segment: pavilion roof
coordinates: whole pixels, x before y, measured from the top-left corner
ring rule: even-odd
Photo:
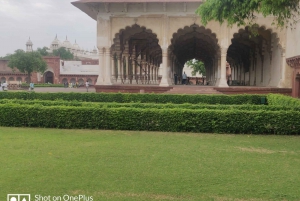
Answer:
[[[112,3],[143,3],[160,2],[183,2],[201,2],[204,0],[81,0],[77,1],[71,3],[73,4],[82,3],[95,3],[99,2]]]
[[[194,2],[198,2],[200,3],[204,1],[205,0],[80,0],[72,2],[71,2],[74,6],[78,8],[84,12],[88,15],[95,20],[96,20],[97,17],[95,13],[94,13],[88,8],[87,4],[92,3],[183,3]]]

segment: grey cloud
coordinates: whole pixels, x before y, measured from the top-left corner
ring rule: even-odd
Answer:
[[[64,41],[66,34],[69,40],[74,43],[76,39],[80,47],[91,49],[96,45],[96,22],[71,4],[72,0],[0,0],[0,25],[1,23],[0,32],[0,56],[4,56],[8,53],[12,53],[17,49],[25,49],[25,44],[29,36],[30,36],[36,50],[37,47],[49,46],[57,33],[60,41]]]

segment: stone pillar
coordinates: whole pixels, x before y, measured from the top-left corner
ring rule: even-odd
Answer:
[[[227,52],[228,48],[222,47],[221,50],[221,63],[220,74],[220,78],[219,82],[217,86],[220,87],[228,87],[227,81],[226,78],[226,65],[227,61],[226,60]]]
[[[151,64],[151,83],[154,84],[154,66],[155,65]]]
[[[231,81],[234,80],[235,78],[234,79],[235,71],[235,67],[233,66],[231,66]],[[231,83],[232,83],[233,82],[231,82]]]
[[[154,66],[154,80],[157,85],[158,82],[158,68],[155,64]]]
[[[221,55],[218,54],[217,57],[217,78],[215,86],[218,86],[220,82],[221,72]]]
[[[117,58],[118,64],[118,83],[121,83],[122,81],[122,75],[123,77],[122,68],[122,53],[119,53]]]
[[[136,70],[136,63],[135,58],[136,57],[132,56],[132,64],[133,78],[131,79],[136,80],[137,70],[136,72],[137,68]]]
[[[280,82],[278,87],[283,88],[285,87],[285,77],[286,61],[286,57],[285,50],[283,47],[281,50],[281,60],[282,58],[281,63],[282,61],[281,66],[281,75]]]
[[[140,83],[142,83],[143,77],[143,63],[141,59],[140,58],[138,59],[139,65],[138,69],[139,73],[139,77]]]
[[[99,61],[99,74],[98,76],[96,85],[103,85],[104,83],[104,67],[105,69],[104,62],[104,50],[103,52],[104,47],[98,47]]]
[[[163,48],[165,49],[162,49],[162,65],[161,63],[162,71],[162,78],[159,86],[166,87],[170,86],[172,84],[168,81],[170,81],[168,72],[168,52],[167,48]]]
[[[112,85],[111,78],[111,56],[110,49],[111,48],[107,47],[105,49],[105,61],[106,59],[105,68],[105,85]]]
[[[111,56],[111,77],[112,83],[115,83],[116,82],[116,78],[115,63],[115,58],[114,60],[115,56],[113,53]]]

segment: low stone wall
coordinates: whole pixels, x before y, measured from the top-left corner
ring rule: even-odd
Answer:
[[[215,87],[214,89],[222,93],[227,94],[266,94],[273,93],[287,95],[291,96],[292,92],[292,89],[290,88],[285,88],[259,87],[221,87]]]
[[[117,92],[126,93],[164,93],[172,89],[174,87],[166,87],[152,86],[134,85],[129,85],[131,86],[125,85],[95,85],[96,92],[104,92],[119,93]]]

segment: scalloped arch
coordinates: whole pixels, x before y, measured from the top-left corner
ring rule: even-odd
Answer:
[[[258,29],[264,31],[269,31],[271,36],[274,36],[277,43],[280,47],[281,48],[283,48],[282,42],[280,37],[276,30],[274,31],[275,30],[271,27],[267,27],[267,25],[263,24],[259,26]],[[232,38],[231,39],[231,40],[238,37],[241,34],[246,33],[246,30],[245,29],[249,26],[247,26],[243,28],[239,28],[238,31],[234,33]]]
[[[201,25],[200,27],[199,25],[194,23],[189,26],[184,26],[184,27],[177,30],[178,31],[172,34],[172,38],[170,39],[171,43],[170,43],[171,45],[175,43],[178,38],[184,34],[188,34],[186,33],[193,31],[194,28],[198,29],[197,32],[200,32],[207,35],[217,44],[218,44],[218,41],[217,34],[213,32],[212,31],[210,28],[207,28]]]
[[[125,33],[123,32],[127,32],[127,33],[138,29],[146,32],[149,33],[153,34],[158,40],[159,42],[159,40],[156,33],[154,33],[151,29],[147,29],[145,26],[141,26],[136,23],[137,24],[130,25],[132,26],[127,26],[124,28],[119,29],[118,33],[115,33],[115,37],[113,39],[114,42],[119,38],[120,34]],[[132,35],[136,34],[139,32],[134,32],[129,35]]]

